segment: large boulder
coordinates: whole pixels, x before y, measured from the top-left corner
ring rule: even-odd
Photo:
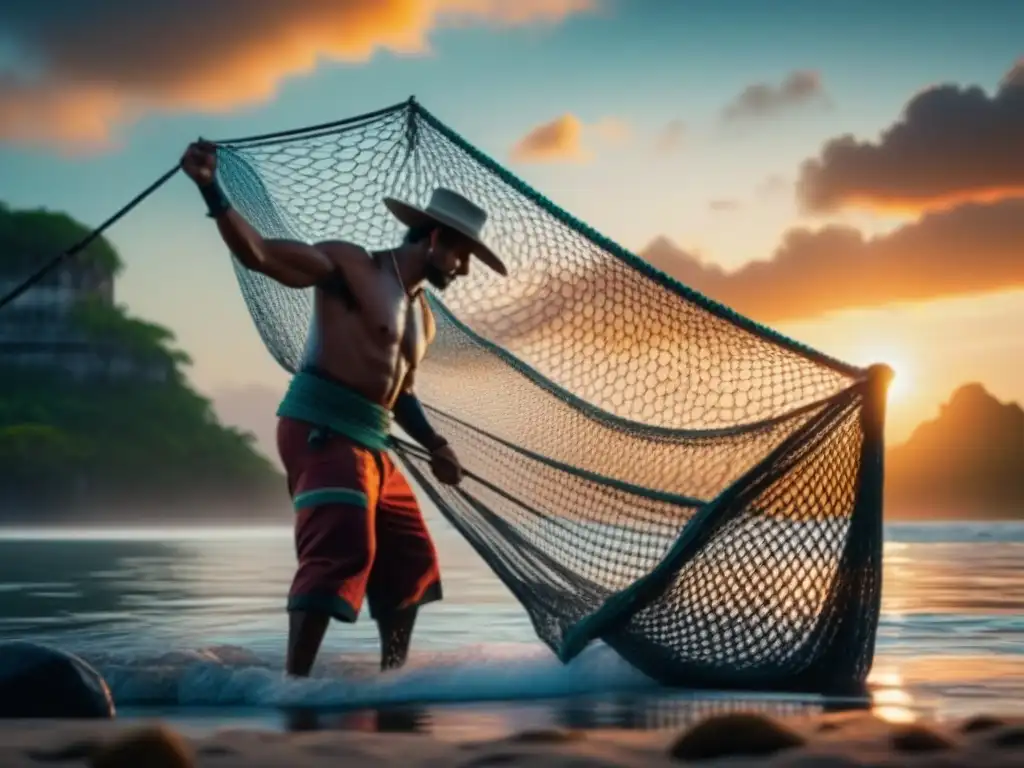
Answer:
[[[77,656],[46,646],[20,641],[0,643],[0,718],[61,718],[72,719],[91,718],[112,719],[115,715],[114,703],[109,687],[97,671]]]

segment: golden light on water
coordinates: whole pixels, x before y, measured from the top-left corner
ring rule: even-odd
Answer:
[[[907,691],[897,688],[888,688],[872,692],[872,711],[877,717],[892,723],[907,723],[914,722],[917,718],[913,708],[913,699]]]
[[[892,668],[874,670],[869,677],[868,683],[871,687],[871,712],[879,718],[892,723],[907,723],[914,722],[917,718],[914,708],[914,700],[905,687],[903,676],[898,669]]]

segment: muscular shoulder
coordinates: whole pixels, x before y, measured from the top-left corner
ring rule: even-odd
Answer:
[[[363,274],[374,269],[374,263],[366,249],[348,241],[331,240],[318,242],[316,246],[336,267],[342,269],[346,274],[350,273],[354,275]]]
[[[318,242],[315,247],[328,258],[334,268],[333,274],[321,285],[331,293],[339,293],[344,298],[351,299],[367,290],[377,270],[375,263],[364,248],[350,242],[333,240]]]

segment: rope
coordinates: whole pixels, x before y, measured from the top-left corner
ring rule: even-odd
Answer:
[[[180,165],[176,164],[134,198],[81,240],[64,251],[57,254],[11,291],[0,298],[0,310],[12,303],[54,269],[67,258],[75,255],[85,249],[105,231],[158,189],[180,170]],[[228,145],[244,145],[309,134],[323,130],[337,128],[383,116],[415,105],[415,98],[410,96],[406,101],[364,114],[314,126],[240,138],[214,141],[217,146]]]
[[[0,310],[14,301],[56,267],[66,258],[70,257],[82,251],[105,231],[164,184],[180,170],[180,165],[176,164],[148,187],[81,240],[66,250],[56,255],[9,293],[0,298]]]
[[[281,139],[302,137],[321,132],[331,132],[335,129],[369,121],[408,108],[415,108],[416,103],[413,96],[405,101],[383,108],[351,117],[311,126],[231,139],[218,140],[213,142],[218,145],[229,145],[241,148],[267,143],[273,143]]]

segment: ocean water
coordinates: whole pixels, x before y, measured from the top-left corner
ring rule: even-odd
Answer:
[[[817,697],[746,695],[662,689],[598,643],[565,667],[537,639],[524,611],[475,553],[442,518],[428,513],[442,561],[446,599],[421,610],[409,663],[405,669],[380,675],[375,627],[366,617],[354,626],[332,625],[311,680],[285,680],[282,674],[286,628],[283,605],[295,562],[290,527],[186,528],[0,529],[0,639],[25,639],[52,644],[82,655],[107,677],[122,717],[164,717],[193,728],[234,723],[275,727],[341,727],[462,733],[550,725],[644,728],[677,726],[710,711],[741,707],[782,713],[868,707],[893,720],[954,717],[980,712],[1024,712],[1024,524],[888,524],[886,531],[883,609],[869,699],[828,702]]]

